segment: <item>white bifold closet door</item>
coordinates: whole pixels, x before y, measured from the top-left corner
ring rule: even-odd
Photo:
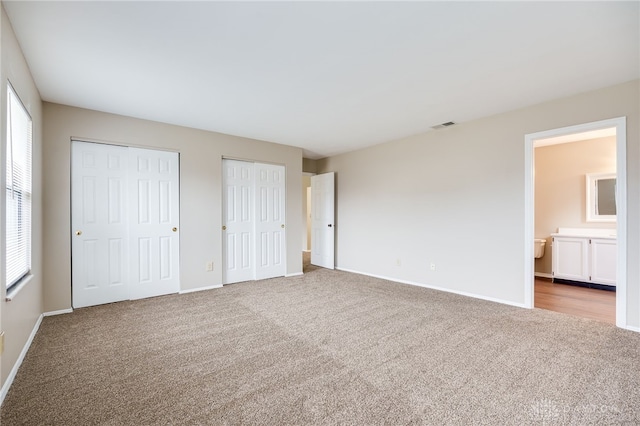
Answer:
[[[223,159],[223,262],[224,266],[223,273],[223,283],[226,284],[251,280],[255,279],[254,266],[254,219],[255,215],[254,208],[254,164],[248,162]]]
[[[75,308],[179,292],[179,174],[177,153],[74,141],[72,145],[72,195],[72,301]]]
[[[129,263],[128,216],[128,149],[124,147],[73,141],[72,146],[71,172],[72,256],[72,304],[76,308],[113,302],[129,299]]]
[[[135,299],[150,297],[178,292],[180,288],[179,275],[179,238],[178,234],[179,214],[179,168],[178,154],[174,152],[160,151],[145,149],[129,148],[130,175],[129,180],[130,213],[129,236],[131,255],[130,272],[131,291],[130,298]]]
[[[223,282],[227,284],[244,281],[276,277],[285,275],[285,170],[283,166],[223,159]]]

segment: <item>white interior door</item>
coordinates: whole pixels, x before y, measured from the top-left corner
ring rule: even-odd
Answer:
[[[72,236],[72,303],[75,308],[114,302],[129,299],[129,258],[127,204],[128,172],[128,150],[124,147],[82,142],[72,142],[71,190]]]
[[[179,185],[178,154],[167,152],[74,141],[72,145],[71,173],[72,177],[72,301],[75,308],[179,292]]]
[[[179,186],[178,153],[145,149],[129,148],[130,214],[129,213],[130,231],[129,235],[131,259],[131,299],[151,297],[178,292],[180,288],[179,275]]]
[[[254,166],[256,187],[255,195],[256,205],[255,230],[256,252],[256,279],[266,279],[285,275],[284,249],[285,231],[285,168],[282,166],[256,163]]]
[[[334,269],[335,263],[334,242],[335,238],[334,209],[335,197],[334,190],[335,181],[334,172],[311,176],[312,211],[311,264],[327,268]]]
[[[254,258],[254,213],[253,209],[254,201],[254,167],[253,163],[241,161],[223,159],[223,262],[224,266],[223,273],[223,282],[227,284],[255,279]]]

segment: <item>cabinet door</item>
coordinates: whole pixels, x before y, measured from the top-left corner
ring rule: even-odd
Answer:
[[[560,237],[553,237],[553,252],[552,259],[553,277],[557,278],[584,282],[589,281],[589,270],[588,263],[589,259],[588,242],[588,238]]]
[[[591,282],[615,286],[616,282],[617,252],[617,247],[616,240],[608,239],[591,239],[590,249],[591,267],[590,275],[591,277]]]

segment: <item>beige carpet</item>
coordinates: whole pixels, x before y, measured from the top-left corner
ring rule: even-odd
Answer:
[[[542,310],[527,310],[347,273],[307,267],[305,276],[236,284],[214,290],[80,309],[71,314],[45,318],[1,410],[1,426],[17,424],[105,425],[208,424],[351,424],[355,425],[464,424],[640,424],[640,335],[602,323]]]

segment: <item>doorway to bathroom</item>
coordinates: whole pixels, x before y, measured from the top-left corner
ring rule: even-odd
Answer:
[[[526,206],[525,213],[526,243],[525,306],[552,310],[613,323],[624,328],[626,324],[626,142],[625,118],[619,118],[525,135]],[[609,196],[614,212],[605,204],[607,196],[603,190],[608,186],[613,190]],[[599,178],[608,179],[600,183],[600,193],[596,192]]]
[[[315,173],[303,172],[302,180],[303,212],[303,230],[302,234],[303,260],[303,272],[307,272],[313,269],[310,262],[311,260],[311,240],[312,236],[311,227],[311,177],[315,175]]]

